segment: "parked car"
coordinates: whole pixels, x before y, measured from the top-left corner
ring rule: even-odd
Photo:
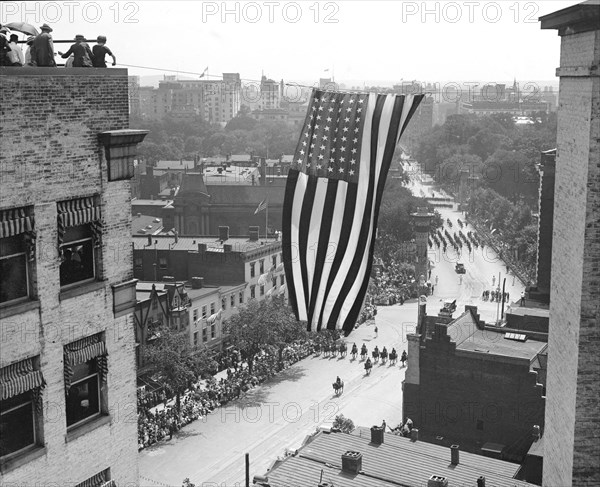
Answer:
[[[465,274],[466,272],[466,270],[463,263],[456,263],[455,268],[456,273],[461,274]]]

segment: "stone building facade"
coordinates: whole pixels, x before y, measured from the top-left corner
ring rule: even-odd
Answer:
[[[130,185],[136,144],[142,140],[146,132],[128,130],[128,78],[126,69],[3,68],[0,72],[0,123],[2,130],[0,153],[0,224],[1,297],[0,304],[0,384],[2,389],[0,478],[3,485],[98,485],[105,482],[136,483],[138,479],[135,363],[133,313],[135,302],[135,282],[132,271]]]

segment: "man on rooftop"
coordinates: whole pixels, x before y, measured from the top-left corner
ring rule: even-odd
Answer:
[[[74,57],[73,62],[73,67],[93,67],[93,61],[92,63],[93,56],[92,52],[89,46],[85,41],[85,37],[82,35],[76,35],[75,40],[76,42],[69,49],[66,53],[58,52],[58,53],[63,59],[67,59],[72,53]]]
[[[50,34],[53,30],[48,24],[44,24],[40,27],[41,33],[36,36],[31,47],[31,61],[34,66],[47,67],[55,67],[56,65],[54,58],[54,50],[52,37]]]

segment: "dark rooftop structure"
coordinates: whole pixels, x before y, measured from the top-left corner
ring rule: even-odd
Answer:
[[[523,487],[533,485],[516,479],[520,469],[520,465],[460,451],[453,462],[450,448],[390,434],[386,434],[382,444],[371,443],[371,432],[368,428],[359,427],[352,434],[319,432],[299,449],[297,454],[276,463],[266,475],[270,487],[283,487],[318,486],[320,481],[336,487],[380,487],[403,486],[427,486],[432,476],[447,479],[447,486],[477,486],[479,477],[485,477],[486,485],[496,487]],[[362,454],[362,463],[357,474],[343,468],[342,457],[346,452],[357,452]]]

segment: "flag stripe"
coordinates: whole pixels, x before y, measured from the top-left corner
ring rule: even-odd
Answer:
[[[315,201],[315,197],[317,182],[317,177],[308,174],[306,187],[302,199],[299,228],[298,251],[301,271],[303,290],[302,300],[303,302],[303,309],[306,310],[306,301],[309,294],[309,288],[307,262],[309,247],[309,241],[310,221],[313,205]]]
[[[315,254],[314,265],[314,276],[312,276],[310,300],[308,307],[307,321],[312,324],[317,299],[324,267],[326,263],[331,242],[332,231],[336,198],[338,191],[339,180],[332,180],[320,179],[325,182],[326,192],[321,207],[323,208],[322,215],[318,215],[319,208],[315,213],[311,219],[311,224],[315,225],[318,223],[321,230],[318,236],[318,243]]]
[[[295,274],[293,271],[293,262],[298,256],[293,255],[292,240],[292,225],[293,203],[297,184],[299,177],[299,171],[290,167],[287,178],[282,215],[282,254],[285,271],[289,302],[296,315],[296,319],[300,319],[299,316],[297,300],[295,290]]]

